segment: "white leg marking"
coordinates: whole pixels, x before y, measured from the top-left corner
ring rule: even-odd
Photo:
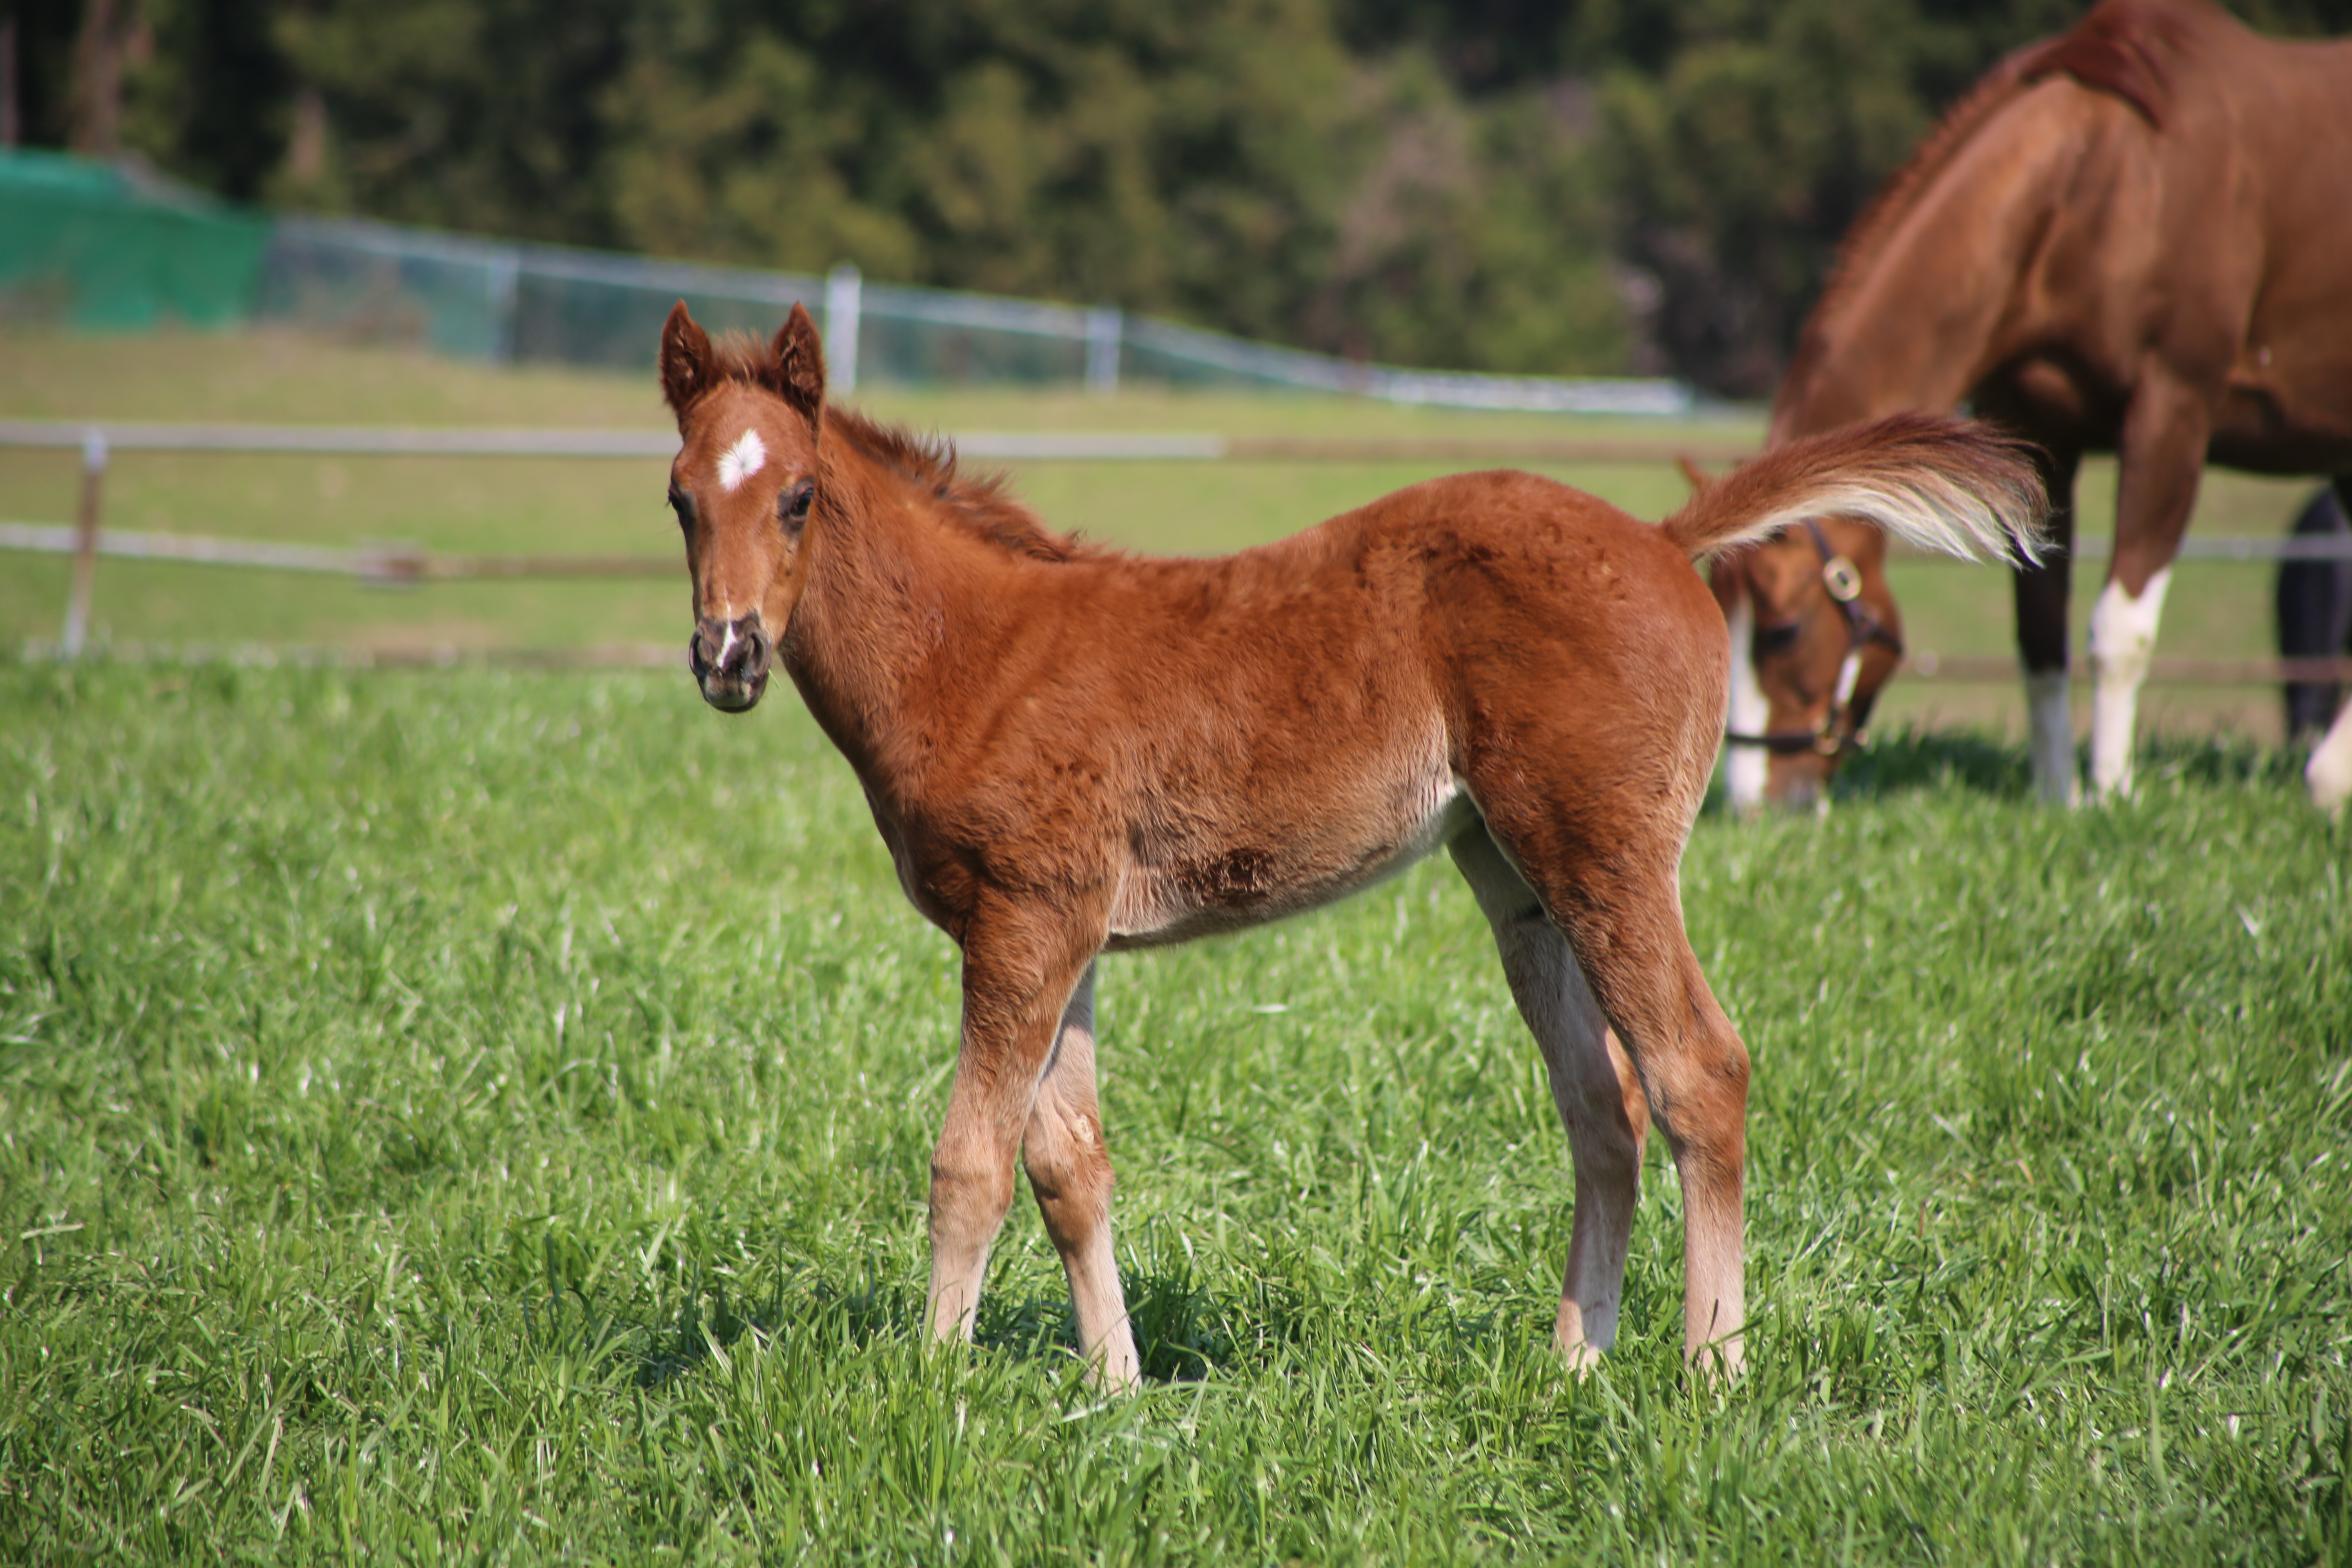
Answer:
[[[1762,733],[1769,721],[1769,705],[1757,678],[1752,660],[1754,614],[1749,597],[1744,590],[1737,596],[1728,619],[1730,637],[1730,668],[1727,728],[1745,733]],[[1751,814],[1763,805],[1769,757],[1761,746],[1739,745],[1726,747],[1725,775],[1729,805],[1736,814]]]
[[[2100,796],[2129,795],[2132,780],[2132,754],[2137,693],[2151,662],[2169,575],[2168,568],[2153,575],[2142,595],[2135,599],[2110,579],[2090,614],[2088,642],[2095,680],[2092,746],[2093,793]]]
[[[2314,752],[2306,766],[2305,778],[2315,804],[2332,813],[2340,812],[2352,795],[2352,702],[2348,702],[2339,711],[2325,739]]]
[[[2068,674],[2062,671],[2025,674],[2024,680],[2029,705],[2031,761],[2036,797],[2045,803],[2072,805],[2079,802],[2080,791],[2072,723]]]
[[[755,430],[746,430],[720,458],[718,468],[718,478],[723,489],[730,493],[763,467],[767,455],[762,441]]]
[[[1776,804],[1784,812],[1794,814],[1809,812],[1818,818],[1825,819],[1830,813],[1830,798],[1820,779],[1810,773],[1796,773],[1787,779],[1782,792]]]

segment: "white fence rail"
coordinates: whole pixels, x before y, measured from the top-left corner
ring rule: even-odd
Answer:
[[[97,557],[348,575],[378,584],[412,584],[427,581],[676,576],[675,555],[452,555],[400,543],[352,548],[102,529],[102,482],[115,451],[365,457],[667,459],[678,447],[668,431],[205,425],[140,422],[0,421],[0,447],[79,450],[84,468],[81,504],[75,524],[0,521],[0,551],[73,555],[75,562],[60,653],[74,657],[85,647]],[[1734,461],[1750,449],[1738,442],[1507,439],[1373,440],[1227,437],[1207,433],[970,432],[955,439],[966,456],[1002,461],[1252,461],[1646,463],[1685,458]],[[2183,559],[2243,562],[2352,559],[2352,536],[2189,537],[2179,551]],[[2269,661],[2158,661],[2158,676],[2186,680],[2345,679],[2352,677],[2352,660]],[[1939,669],[1925,659],[1911,666],[1917,673],[1962,679],[1990,679],[2002,661],[1953,659]],[[2112,542],[2086,535],[2074,543],[2077,560],[2104,560]]]

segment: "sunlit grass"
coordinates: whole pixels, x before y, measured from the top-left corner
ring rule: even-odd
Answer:
[[[789,700],[720,721],[678,679],[0,666],[0,1528],[5,1561],[387,1557],[922,1561],[2343,1561],[2350,1549],[2352,980],[2347,835],[2308,811],[2285,764],[2252,748],[2178,745],[2148,757],[2133,803],[2066,816],[2029,806],[2019,754],[1962,737],[1888,742],[1825,822],[1701,823],[1684,876],[1694,942],[1756,1056],[1750,1155],[1751,1372],[1728,1393],[1692,1386],[1678,1366],[1679,1207],[1669,1165],[1650,1162],[1619,1352],[1589,1382],[1565,1378],[1546,1346],[1569,1221],[1565,1145],[1471,901],[1441,863],[1329,913],[1233,941],[1106,963],[1101,1011],[1121,1251],[1150,1383],[1137,1399],[1099,1404],[1071,1352],[1060,1271],[1024,1197],[999,1245],[976,1350],[939,1356],[918,1345],[925,1172],[953,1057],[954,952],[905,907],[849,774]]]

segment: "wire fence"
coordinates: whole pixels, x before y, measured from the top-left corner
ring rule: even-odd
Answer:
[[[772,333],[793,302],[822,314],[830,381],[843,394],[864,383],[1077,383],[1107,394],[1128,377],[1182,385],[1282,386],[1374,397],[1391,403],[1568,413],[1676,416],[1690,413],[1696,400],[1687,384],[1659,378],[1571,378],[1430,372],[1370,364],[1256,342],[1100,305],[1091,308],[867,281],[849,265],[822,276],[711,266],[418,230],[364,220],[279,216],[261,260],[256,318],[426,347],[461,357],[641,368],[650,363],[666,312],[682,298],[707,329]]]
[[[436,582],[674,578],[681,568],[675,554],[451,554],[399,543],[335,546],[107,529],[102,524],[103,482],[116,451],[375,457],[667,459],[678,447],[668,431],[203,425],[132,422],[0,421],[0,447],[78,450],[82,460],[81,504],[74,524],[0,521],[0,551],[71,555],[75,562],[63,634],[54,651],[74,658],[86,648],[96,562],[100,557],[344,576],[377,585],[415,585]],[[1003,461],[1666,463],[1680,459],[1734,461],[1753,450],[1740,442],[1603,438],[1385,440],[1231,437],[1207,433],[972,432],[955,438],[964,456]],[[2352,658],[2231,659],[2159,658],[2150,678],[2182,682],[2352,681]],[[2182,559],[2245,562],[2352,559],[2352,535],[2291,535],[2283,537],[2189,537],[2179,550]],[[517,650],[487,657],[494,663],[645,665],[668,662],[666,651],[633,647],[572,650]],[[2011,679],[2014,662],[1992,658],[1920,656],[1904,665],[1914,675],[1958,682]],[[401,657],[352,655],[361,662],[450,663],[459,655],[425,653]],[[2074,542],[2076,560],[2103,560],[2110,541],[2084,535]],[[1948,563],[1952,557],[1906,552],[1905,559]]]
[[[234,206],[132,165],[0,146],[0,320],[56,321],[84,328],[145,331],[168,321],[222,327],[257,319],[475,359],[643,368],[651,362],[664,315],[683,298],[707,328],[771,333],[796,300],[823,316],[833,384],[845,393],[863,382],[1078,384],[1107,393],[1129,377],[1184,385],[1286,386],[1363,395],[1401,403],[1618,415],[1682,415],[1694,405],[1690,388],[1667,379],[1492,375],[1407,370],[1273,346],[1118,310],[867,281],[845,264],[824,275],[727,267]]]

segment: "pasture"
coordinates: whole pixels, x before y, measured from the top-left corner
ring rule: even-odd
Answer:
[[[2351,1559],[2352,836],[2310,813],[2284,761],[2227,739],[2160,743],[2128,804],[2065,815],[2027,805],[2022,752],[1976,734],[1889,737],[1825,821],[1701,822],[1683,879],[1695,945],[1752,1050],[1749,1373],[1728,1390],[1692,1384],[1678,1359],[1679,1218],[1671,1165],[1651,1152],[1618,1352],[1585,1382],[1564,1377],[1547,1345],[1568,1230],[1568,1158],[1538,1066],[1466,890],[1441,861],[1341,908],[1252,936],[1105,963],[1099,1006],[1121,1246],[1149,1384],[1135,1399],[1097,1402],[1068,1342],[1061,1270],[1025,1198],[999,1247],[972,1350],[922,1348],[923,1188],[953,1053],[954,953],[904,905],[852,777],[790,700],[721,720],[678,674],[376,673],[121,662],[0,665],[0,1554],[6,1561],[1381,1562],[1492,1560],[2341,1563]]]
[[[542,367],[496,369],[276,332],[119,339],[12,334],[0,356],[0,417],[667,428],[654,379]],[[448,552],[667,553],[677,548],[656,464],[122,454],[109,475],[105,514],[111,527],[341,545],[394,539]],[[682,568],[677,581],[473,583],[393,592],[331,579],[110,559],[100,567],[93,620],[101,640],[179,650],[272,643],[404,656],[681,643],[688,633]],[[1134,430],[1367,439],[1684,435],[1708,443],[1760,439],[1760,414],[1733,407],[1683,425],[1402,408],[1301,395],[1211,395],[1131,387],[1107,400],[1075,392],[877,390],[859,405],[922,428]],[[1268,540],[1461,463],[1223,463],[1024,464],[1017,486],[1053,525],[1143,550],[1223,552]],[[2013,656],[2009,579],[1992,570],[1900,560],[1890,570],[1917,656]],[[2212,659],[2271,654],[2270,566],[2193,560],[2179,565],[2158,652]],[[2145,730],[2275,740],[2279,703],[2273,689],[2159,684],[2144,694]],[[2015,683],[1958,683],[1902,675],[1890,684],[1878,721],[2023,731],[2022,700]],[[2310,485],[2213,471],[2207,476],[2194,527],[2196,536],[2282,534]],[[69,567],[63,557],[0,556],[0,649],[58,637]],[[0,521],[67,522],[79,483],[74,453],[0,450]],[[1543,469],[1650,519],[1681,504],[1684,482],[1664,464],[1580,464]],[[2080,493],[2084,532],[2104,535],[2113,516],[2115,466],[2087,462]],[[2075,574],[2074,647],[2101,579],[2097,569]]]
[[[1060,1267],[1026,1198],[1016,1200],[969,1352],[923,1349],[924,1190],[955,1048],[955,954],[905,906],[854,780],[787,693],[742,720],[711,714],[682,672],[370,672],[138,653],[271,643],[366,653],[683,642],[685,582],[370,589],[341,581],[104,561],[96,607],[111,655],[68,668],[13,653],[56,632],[66,563],[5,556],[0,596],[0,1560],[1138,1562],[2351,1560],[2352,831],[2309,812],[2265,689],[2158,689],[2139,798],[2071,816],[2029,806],[2014,690],[1901,679],[1826,821],[1700,824],[1683,879],[1695,946],[1756,1058],[1749,1152],[1749,1373],[1728,1390],[1693,1385],[1678,1360],[1680,1216],[1671,1164],[1652,1148],[1618,1352],[1591,1379],[1566,1378],[1547,1346],[1570,1225],[1566,1142],[1471,898],[1442,860],[1344,907],[1251,936],[1105,963],[1099,1002],[1119,1245],[1148,1383],[1134,1400],[1097,1401],[1073,1352]],[[470,551],[674,552],[657,465],[137,456],[109,476],[112,526],[346,544],[385,537]],[[8,339],[0,409],[8,416],[656,426],[653,379],[481,369],[295,338]],[[1032,465],[1018,480],[1052,522],[1142,548],[1201,552],[1255,542],[1441,469],[1401,464]],[[1621,426],[1142,390],[1119,395],[887,394],[866,405],[918,425],[1423,437],[1593,433]],[[2005,578],[1923,563],[1896,568],[1916,649],[1979,655],[2010,647]],[[2159,651],[2248,657],[2268,645],[2265,569],[2185,564]],[[72,515],[70,457],[0,451],[0,513],[16,521]],[[2303,486],[2215,477],[2199,531],[2275,533]],[[1681,498],[1662,467],[1592,466],[1558,473],[1653,518]],[[2113,468],[2088,474],[2084,515],[2103,530]]]

